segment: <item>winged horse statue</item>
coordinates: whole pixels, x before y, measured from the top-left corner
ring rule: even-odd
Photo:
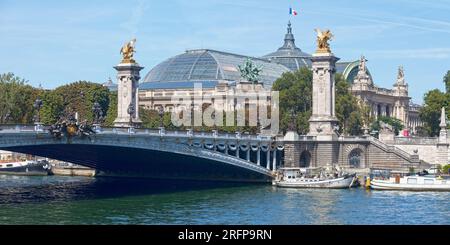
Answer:
[[[334,37],[330,30],[321,31],[320,29],[316,28],[315,30],[317,34],[317,46],[318,44],[317,52],[320,53],[327,53],[331,52],[328,41],[333,39],[332,38]]]

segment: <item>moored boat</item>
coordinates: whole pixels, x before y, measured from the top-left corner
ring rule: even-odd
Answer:
[[[356,186],[357,182],[356,173],[351,174],[340,171],[335,169],[331,172],[323,168],[281,168],[273,184],[280,187],[305,188],[336,188],[334,189],[350,188]]]
[[[421,191],[450,191],[450,179],[446,179],[439,176],[429,175],[419,176],[421,175],[405,176],[402,177],[398,175],[397,176],[391,177],[384,179],[379,178],[375,178],[371,180],[370,185],[371,189],[380,190],[398,190]]]
[[[1,161],[0,164],[0,174],[25,175],[48,175],[50,170],[51,166],[46,160],[25,160],[23,161]]]

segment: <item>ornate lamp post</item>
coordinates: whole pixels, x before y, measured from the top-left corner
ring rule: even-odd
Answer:
[[[97,132],[101,130],[100,125],[103,120],[103,112],[99,103],[97,102],[96,101],[93,105],[92,109],[94,116],[94,122],[93,127],[94,125],[94,130]]]
[[[37,114],[35,118],[35,130],[38,131],[42,131],[42,125],[40,121],[40,111],[43,105],[43,101],[41,99],[37,98],[34,103],[33,107],[37,110]]]
[[[164,110],[163,106],[160,106],[158,110],[158,114],[160,118],[160,124],[159,131],[160,129],[160,134],[164,134],[165,130],[164,129],[163,118],[164,114]]]
[[[163,122],[164,110],[163,106],[160,106],[158,110],[158,114],[160,118],[160,128],[163,128],[164,127]]]

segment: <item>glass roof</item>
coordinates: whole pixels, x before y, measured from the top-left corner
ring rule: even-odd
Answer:
[[[206,49],[189,50],[182,54],[170,58],[154,67],[144,78],[142,82],[169,82],[182,81],[205,80],[220,80],[237,81],[241,79],[238,65],[242,65],[248,57],[241,55]],[[270,62],[264,59],[250,57],[255,64],[262,66],[262,70],[260,78],[261,82],[270,87],[275,80],[280,77],[282,73],[290,71],[289,69],[282,65]]]

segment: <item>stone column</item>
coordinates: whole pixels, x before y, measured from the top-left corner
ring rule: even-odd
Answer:
[[[335,115],[335,64],[339,59],[329,52],[327,53],[316,53],[312,55],[313,86],[312,115],[309,120],[310,124],[310,127],[308,135],[316,136],[318,140],[330,140],[337,137],[336,133],[334,131],[334,127],[337,125],[338,121]]]
[[[134,108],[134,112],[131,116],[131,120],[134,126],[138,126],[143,123],[139,118],[139,107],[138,84],[140,77],[140,72],[144,67],[139,66],[137,63],[121,63],[113,68],[117,69],[118,91],[118,100],[117,111],[118,115],[114,122],[114,127],[129,127],[130,121],[130,116],[128,113],[128,108],[131,104]]]
[[[437,148],[436,164],[440,164],[442,166],[448,164],[448,157],[449,143],[447,139],[447,133],[448,135],[447,128],[447,124],[446,120],[445,109],[443,106],[441,109],[441,118],[440,125],[439,125],[441,129],[439,135],[438,141]]]

